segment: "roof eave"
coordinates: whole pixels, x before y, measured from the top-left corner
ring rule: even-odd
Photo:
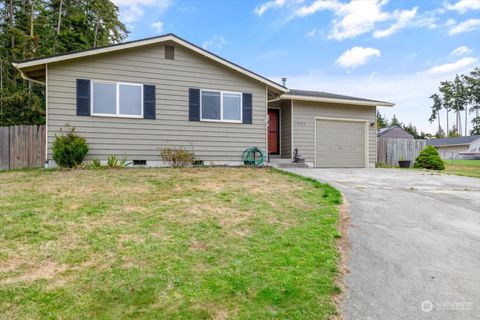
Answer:
[[[443,147],[460,146],[468,146],[472,144],[473,143],[464,143],[448,144],[428,144],[427,142],[427,145],[430,145],[436,147]]]
[[[343,99],[329,98],[319,97],[301,96],[285,94],[280,97],[283,99],[287,99],[304,101],[321,102],[325,102],[343,104],[361,105],[368,106],[377,106],[392,107],[396,104],[393,103],[380,101],[367,101],[357,100]]]
[[[158,37],[121,44],[99,48],[92,50],[83,51],[59,56],[49,57],[29,61],[12,63],[12,65],[20,71],[25,68],[39,65],[85,57],[105,53],[143,46],[168,41],[172,41],[184,46],[211,59],[247,76],[265,84],[283,93],[288,91],[288,89],[280,85],[257,74],[235,64],[197,46],[172,34],[166,34],[168,35]]]

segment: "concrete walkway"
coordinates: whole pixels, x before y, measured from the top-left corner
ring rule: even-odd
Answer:
[[[346,275],[346,293],[342,311],[346,319],[480,319],[480,179],[396,169],[287,169],[292,172],[327,182],[341,190],[346,197],[352,222],[348,233],[352,249],[347,265],[350,272]]]

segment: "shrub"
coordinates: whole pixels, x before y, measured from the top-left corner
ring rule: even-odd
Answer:
[[[70,168],[80,165],[88,152],[89,148],[85,138],[80,136],[75,133],[75,128],[73,128],[65,135],[60,136],[56,136],[52,146],[53,154],[53,158],[57,164],[61,167],[65,167]]]
[[[102,168],[100,161],[101,160],[95,159],[94,159],[90,161],[84,161],[81,165],[77,166],[78,168],[83,169],[97,169]]]
[[[107,166],[111,168],[122,168],[130,165],[133,162],[127,162],[127,157],[126,152],[120,160],[119,160],[117,156],[116,155],[112,155],[108,156],[107,161]]]
[[[183,167],[192,165],[195,159],[194,153],[186,150],[182,148],[174,149],[176,148],[162,148],[160,151],[160,156],[164,162],[169,163],[173,167]]]
[[[428,147],[424,148],[416,159],[414,166],[416,168],[421,168],[435,170],[444,170],[445,168],[444,164],[437,151],[433,146],[426,146]]]

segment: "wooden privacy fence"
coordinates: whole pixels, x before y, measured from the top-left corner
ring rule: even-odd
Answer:
[[[26,125],[24,126],[20,126],[0,127],[0,170],[4,170],[26,168],[42,167],[45,160],[45,144],[46,138],[45,131],[46,129],[44,125]]]
[[[377,143],[377,163],[391,166],[398,165],[398,160],[410,160],[412,161],[411,165],[413,165],[414,161],[421,151],[425,148],[426,144],[426,140],[414,139],[390,138],[378,138]]]

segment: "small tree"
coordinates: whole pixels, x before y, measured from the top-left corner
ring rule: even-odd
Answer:
[[[459,137],[461,136],[456,125],[453,125],[451,130],[449,131],[448,136],[449,137]]]
[[[470,132],[470,135],[480,135],[480,117],[477,117],[471,120],[473,127]]]
[[[427,146],[427,147],[423,149],[415,161],[414,168],[419,168],[435,170],[444,170],[445,168],[444,164],[438,153],[438,151],[432,146]]]
[[[418,135],[418,131],[416,127],[416,126],[411,123],[409,123],[409,125],[404,126],[403,129],[412,135],[415,139],[419,139],[420,137],[419,133]]]
[[[377,129],[380,129],[388,127],[388,119],[378,111],[377,112],[377,122],[376,120],[377,125]]]
[[[399,121],[395,114],[394,114],[390,123],[390,126],[397,126],[402,127],[402,122]]]
[[[77,135],[73,127],[66,135],[56,136],[52,146],[53,154],[53,159],[55,160],[56,164],[62,167],[72,168],[80,165],[84,159],[89,149],[88,145],[84,137]]]
[[[441,126],[437,132],[436,132],[434,137],[437,138],[445,138],[445,132]]]

